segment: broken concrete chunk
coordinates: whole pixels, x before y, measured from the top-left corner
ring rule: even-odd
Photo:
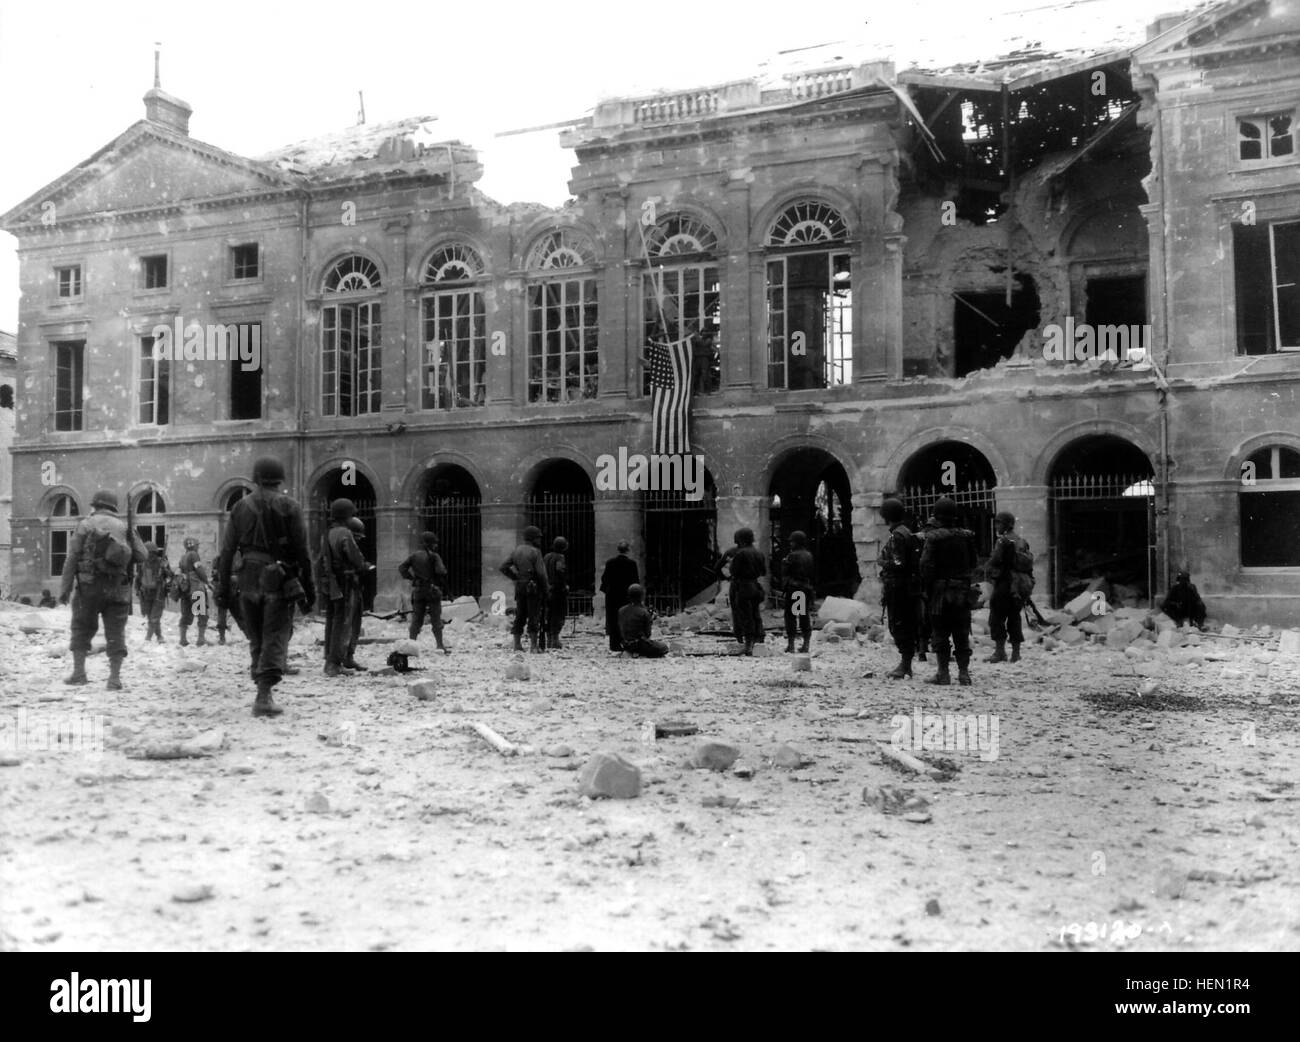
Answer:
[[[517,658],[509,664],[506,671],[505,679],[509,681],[528,681],[531,677],[530,667],[520,658]]]
[[[419,700],[428,701],[433,700],[436,696],[436,683],[431,679],[427,679],[407,684],[407,692]]]
[[[591,798],[629,799],[638,797],[641,793],[642,779],[640,769],[617,753],[600,752],[594,755],[583,768],[579,776],[579,789],[582,794]]]
[[[808,762],[806,757],[796,749],[788,744],[782,744],[773,756],[773,762],[776,767],[788,769],[796,769]]]
[[[720,741],[705,741],[697,745],[690,761],[692,767],[699,769],[707,769],[717,771],[728,770],[740,756],[740,750],[734,746]]]
[[[327,798],[322,793],[318,792],[313,794],[305,801],[305,810],[309,813],[327,813],[330,809],[330,804]]]
[[[812,668],[811,656],[808,654],[795,654],[791,659],[792,670],[796,672],[810,672]]]
[[[179,903],[196,903],[211,899],[216,893],[211,885],[204,884],[195,886],[185,887],[175,892],[172,896],[172,901]]]

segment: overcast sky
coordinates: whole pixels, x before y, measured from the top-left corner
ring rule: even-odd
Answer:
[[[1187,7],[1176,0],[985,0],[978,9],[966,0],[942,0],[792,5],[786,0],[655,0],[654,4],[603,0],[490,0],[452,5],[374,0],[307,4],[241,0],[199,5],[121,0],[0,1],[0,213],[31,195],[113,139],[143,115],[142,94],[152,85],[154,41],[162,41],[162,87],[192,105],[191,136],[241,155],[255,156],[287,143],[354,125],[362,89],[368,123],[420,114],[438,116],[438,135],[477,146],[486,171],[478,187],[501,201],[564,202],[573,155],[559,147],[557,130],[499,139],[498,132],[581,117],[603,97],[706,84],[754,75],[759,63],[787,49],[846,39],[905,64],[979,59],[1032,40],[1056,47],[1081,46],[1119,25],[1141,28],[1155,11]],[[16,240],[0,231],[0,330],[17,331]],[[1008,15],[995,23],[986,14],[997,9]]]

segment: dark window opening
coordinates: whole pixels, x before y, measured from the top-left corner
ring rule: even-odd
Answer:
[[[996,508],[996,474],[983,452],[964,442],[942,441],[926,447],[909,458],[900,473],[896,494],[907,510],[909,527],[917,533],[932,519],[934,505],[940,497],[950,497],[958,504],[958,526],[968,528],[975,533],[977,551],[981,564],[990,554],[993,542],[993,519]]]
[[[816,573],[816,597],[835,596],[852,597],[861,580],[852,528],[852,493],[847,473],[841,464],[822,450],[803,447],[791,453],[774,473],[770,487],[769,519],[771,535],[771,555],[768,564],[772,579],[769,589],[774,599],[781,587],[781,563],[789,550],[789,534],[795,531],[803,531],[807,538],[807,549],[813,554]],[[724,527],[719,543],[732,545],[733,530]]]
[[[238,245],[231,248],[232,275],[234,279],[255,279],[260,275],[259,260],[259,246],[255,243]]]
[[[526,502],[526,523],[537,526],[543,532],[542,547],[548,551],[556,536],[564,536],[568,542],[567,558],[570,614],[589,614],[596,584],[596,552],[594,506],[594,491],[589,477],[580,465],[568,460],[555,460],[545,465],[537,476]]]
[[[983,293],[960,292],[954,295],[954,376],[959,378],[978,370],[993,367],[1000,361],[1011,357],[1016,347],[1026,332],[1038,326],[1040,317],[1039,298],[1032,277],[1017,275],[1015,281],[1019,287],[1013,291],[1011,305],[1007,306],[1005,292]]]
[[[1243,161],[1252,161],[1289,156],[1294,153],[1294,115],[1291,111],[1239,119],[1238,124],[1239,159]]]
[[[74,298],[82,295],[82,277],[80,265],[55,268],[57,280],[57,293],[60,298]]]
[[[14,409],[14,388],[9,384],[0,385],[0,408]]]
[[[145,256],[141,258],[144,289],[155,289],[166,288],[168,284],[168,259],[166,254]]]
[[[1300,567],[1300,490],[1292,491],[1265,491],[1243,492],[1239,495],[1241,518],[1241,562],[1244,567]]]
[[[672,343],[687,338],[691,346],[692,394],[714,394],[720,390],[720,286],[717,266],[710,264],[673,266],[656,266],[643,275],[643,331],[647,353],[654,342]],[[642,366],[642,394],[651,394],[649,363]]]
[[[230,358],[230,399],[229,416],[231,420],[259,419],[262,415],[262,386],[265,354],[259,349],[256,368],[248,369],[242,355],[245,350],[241,347],[240,353]],[[250,323],[240,327],[238,336],[257,337],[257,343],[261,345],[261,323]]]
[[[170,419],[170,360],[154,358],[154,336],[141,337],[138,423],[153,425],[167,425]]]
[[[66,562],[69,542],[72,532],[68,530],[52,530],[50,534],[50,576],[61,576]]]
[[[55,342],[55,396],[54,411],[55,429],[59,431],[81,430],[83,426],[84,341]]]
[[[1130,327],[1147,324],[1146,275],[1110,276],[1089,278],[1086,282],[1086,298],[1085,321],[1094,327],[1106,325]]]
[[[1280,350],[1300,350],[1300,221],[1249,226],[1233,224],[1235,293],[1238,353],[1250,355],[1271,353]]]
[[[482,594],[482,538],[481,497],[477,484],[468,472],[456,465],[442,465],[430,474],[426,484],[423,504],[418,513],[420,531],[433,531],[439,538],[438,552],[448,572],[445,592],[449,598],[467,595],[478,597]]]

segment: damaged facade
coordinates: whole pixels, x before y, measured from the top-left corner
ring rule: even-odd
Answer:
[[[427,527],[439,532],[455,595],[505,588],[495,570],[527,522],[569,539],[571,584],[580,609],[616,541],[629,538],[656,607],[669,611],[711,585],[713,554],[744,524],[777,556],[790,530],[806,530],[819,564],[819,594],[871,593],[883,528],[874,507],[895,492],[922,518],[938,494],[953,494],[987,546],[993,512],[1009,508],[1038,555],[1038,601],[1056,603],[1102,575],[1117,600],[1147,599],[1187,565],[1215,617],[1236,623],[1300,621],[1300,140],[1300,3],[1254,0],[1160,21],[1127,48],[1076,54],[1027,50],[975,66],[898,72],[888,62],[831,65],[693,90],[609,101],[561,137],[577,156],[566,207],[500,206],[474,188],[482,171],[472,148],[434,140],[421,120],[365,127],[249,161],[190,138],[187,105],[155,88],[146,95],[146,119],[0,221],[19,239],[22,283],[13,536],[15,592],[36,593],[61,569],[67,534],[99,485],[130,486],[137,522],[173,546],[192,533],[210,550],[258,455],[279,454],[318,531],[326,502],[343,494],[359,502],[383,603],[400,594],[396,568]],[[598,488],[599,456],[651,451],[646,343],[693,337],[692,450],[705,457],[704,495]],[[1051,358],[1049,329],[1106,329],[1112,357]],[[198,327],[204,354],[155,359],[155,329]],[[215,350],[234,326],[260,345],[259,365]]]

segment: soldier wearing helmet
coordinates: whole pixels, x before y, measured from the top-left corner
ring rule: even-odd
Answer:
[[[272,699],[272,690],[289,670],[286,661],[295,605],[306,611],[316,597],[307,545],[306,525],[300,506],[280,489],[285,476],[283,465],[274,457],[263,457],[255,462],[252,477],[257,489],[234,504],[224,536],[218,569],[220,598],[241,620],[250,647],[250,671],[258,689],[252,711],[254,716],[277,716],[283,711]],[[236,555],[240,558],[238,577],[231,577]]]
[[[212,596],[208,576],[202,564],[199,552],[199,541],[189,536],[183,543],[185,551],[178,566],[180,597],[180,643],[183,647],[189,644],[187,633],[189,627],[197,617],[198,627],[197,646],[204,646],[208,643],[205,636]]]
[[[765,557],[754,545],[755,539],[753,531],[746,527],[735,531],[734,544],[723,556],[719,570],[726,568],[731,581],[729,590],[734,630],[737,641],[743,645],[743,654],[752,656],[754,644],[764,642],[761,614],[764,591],[758,579],[767,574]]]
[[[448,571],[438,553],[438,537],[434,532],[426,531],[421,535],[422,549],[412,554],[398,566],[399,574],[412,583],[411,603],[412,613],[409,634],[411,640],[416,640],[428,615],[437,646],[445,654],[450,654],[443,641],[443,623],[441,615],[441,606]]]
[[[550,589],[544,559],[539,547],[542,536],[541,530],[529,524],[523,531],[523,540],[501,566],[500,571],[514,582],[515,592],[516,614],[512,630],[515,651],[523,651],[521,638],[526,625],[529,635],[530,651],[537,652],[542,650],[539,640],[543,611]]]
[[[959,525],[956,502],[945,495],[934,504],[936,527],[927,531],[920,561],[921,580],[926,591],[932,636],[932,644],[938,662],[937,673],[926,683],[951,685],[949,663],[955,656],[958,666],[958,683],[968,687],[971,682],[968,667],[970,658],[971,584],[976,555],[974,532]]]
[[[544,556],[544,563],[550,590],[545,607],[543,631],[540,640],[545,648],[562,651],[560,636],[567,613],[568,581],[566,552],[568,548],[568,541],[563,537],[557,537],[553,542],[551,551]]]
[[[890,527],[890,536],[883,546],[879,558],[883,605],[887,611],[890,633],[900,654],[900,663],[886,676],[890,679],[903,679],[912,677],[912,664],[917,648],[917,627],[921,592],[919,566],[921,551],[921,542],[904,523],[905,510],[902,502],[895,498],[886,498],[880,506],[881,517]]]
[[[354,502],[345,498],[338,498],[330,506],[330,525],[325,535],[321,558],[323,583],[329,599],[326,609],[325,642],[325,676],[340,677],[345,669],[363,671],[367,668],[356,661],[355,656],[363,607],[362,584],[368,565],[358,546],[352,520],[365,527],[357,517]]]
[[[1005,509],[994,516],[996,541],[986,566],[986,579],[993,586],[989,601],[989,630],[997,647],[986,661],[992,663],[1007,662],[1006,645],[1009,639],[1011,646],[1010,662],[1019,662],[1023,633],[1021,615],[1024,600],[1032,588],[1032,569],[1027,580],[1022,564],[1026,559],[1032,561],[1027,542],[1015,533],[1016,517]]]

